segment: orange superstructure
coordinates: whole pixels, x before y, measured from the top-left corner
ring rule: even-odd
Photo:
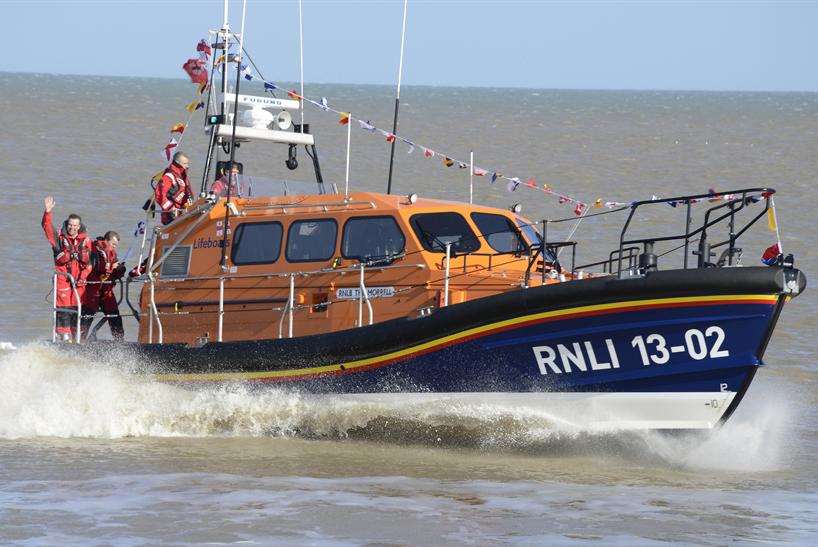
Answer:
[[[225,234],[226,199],[200,199],[182,217],[157,231],[152,256],[153,282],[145,283],[140,299],[142,314],[152,320],[140,322],[139,342],[157,342],[160,332],[163,343],[254,340],[325,333],[398,318],[422,316],[441,306],[460,303],[522,287],[558,281],[550,272],[556,263],[538,257],[531,247],[536,229],[512,211],[431,199],[360,192],[346,196],[335,194],[241,198],[231,200]]]

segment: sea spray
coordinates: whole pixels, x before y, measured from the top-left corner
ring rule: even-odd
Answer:
[[[90,362],[46,344],[31,343],[0,357],[0,438],[61,437],[121,438],[126,437],[234,437],[297,436],[306,438],[355,439],[391,443],[473,448],[494,451],[514,451],[543,456],[577,456],[661,464],[679,468],[704,468],[730,470],[772,470],[778,468],[786,434],[786,416],[779,399],[771,396],[760,402],[761,411],[744,415],[716,431],[685,435],[670,435],[654,432],[583,430],[555,420],[545,412],[486,404],[462,404],[449,401],[389,405],[359,402],[340,396],[306,394],[269,386],[255,387],[243,383],[193,389],[153,381],[140,360],[124,351],[107,353]]]
[[[46,344],[30,343],[0,357],[0,435],[6,438],[47,436],[116,438],[130,436],[241,436],[296,435],[307,437],[347,437],[350,433],[367,435],[363,429],[377,418],[386,420],[375,424],[375,430],[387,426],[389,438],[414,442],[418,439],[447,442],[456,437],[465,444],[480,444],[487,439],[524,438],[529,424],[555,424],[547,414],[481,404],[460,405],[441,401],[421,404],[388,406],[351,400],[342,396],[306,394],[273,387],[237,384],[191,389],[153,381],[143,363],[125,351],[101,354],[92,362]],[[448,432],[446,440],[434,432]]]
[[[120,356],[110,356],[109,362],[85,362],[79,358],[42,344],[28,344],[0,359],[0,432],[0,437],[9,438],[46,436],[116,438],[130,436],[240,436],[291,435],[305,431],[312,435],[330,435],[363,425],[379,413],[373,406],[330,400],[318,404],[309,396],[276,389],[255,390],[243,385],[233,385],[192,390],[153,381],[148,375],[133,372],[140,364],[124,362]]]

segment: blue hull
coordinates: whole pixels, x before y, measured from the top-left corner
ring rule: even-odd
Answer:
[[[420,400],[434,396],[547,407],[554,397],[584,398],[603,410],[600,424],[608,413],[630,416],[624,421],[638,427],[710,427],[714,421],[710,414],[686,422],[681,417],[704,406],[718,407],[716,421],[729,417],[750,385],[785,302],[806,288],[803,273],[778,267],[660,271],[639,279],[602,278],[519,290],[439,309],[429,316],[388,321],[352,330],[286,339],[212,343],[194,348],[176,344],[136,346],[158,380],[183,384],[246,382],[278,386],[307,393],[362,397],[372,400]],[[77,351],[105,351],[105,344],[96,344]]]

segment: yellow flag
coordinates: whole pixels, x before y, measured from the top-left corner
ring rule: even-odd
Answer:
[[[164,174],[165,170],[164,168],[156,173],[151,177],[151,180],[157,183],[161,180]]]
[[[185,108],[187,111],[192,113],[196,110],[199,103],[200,102],[198,98],[196,99],[195,99],[187,105],[186,104]]]
[[[769,208],[767,212],[768,227],[771,232],[777,232],[777,225],[775,213],[773,208]]]

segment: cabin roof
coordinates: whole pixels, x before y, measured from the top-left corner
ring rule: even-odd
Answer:
[[[236,200],[237,204],[248,206],[297,204],[299,208],[298,212],[304,212],[311,203],[318,207],[326,205],[331,206],[341,206],[347,203],[355,203],[359,204],[369,202],[375,206],[369,210],[386,211],[393,210],[407,212],[416,210],[420,212],[425,211],[457,211],[464,213],[475,211],[486,211],[508,213],[505,209],[450,200],[435,199],[419,196],[416,202],[412,204],[406,195],[387,194],[376,192],[351,192],[347,198],[340,194],[323,194],[272,196],[261,196],[249,198],[240,198]]]

